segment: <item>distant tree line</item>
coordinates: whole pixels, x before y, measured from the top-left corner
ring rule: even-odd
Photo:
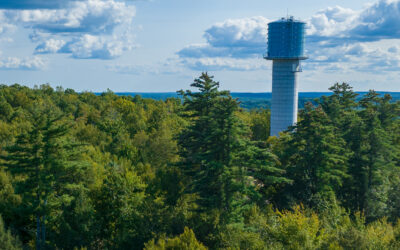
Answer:
[[[336,84],[330,88],[333,94],[308,102],[300,112],[298,124],[277,137],[269,137],[269,110],[263,109],[246,110],[226,91],[219,90],[219,84],[208,73],[204,73],[191,84],[193,91],[179,91],[180,98],[170,98],[163,100],[144,99],[139,96],[118,96],[110,91],[97,95],[88,92],[78,93],[71,89],[53,88],[47,85],[31,88],[18,85],[0,85],[0,249],[353,249],[400,249],[400,102],[393,101],[388,94],[382,96],[372,90],[360,98],[347,83]]]

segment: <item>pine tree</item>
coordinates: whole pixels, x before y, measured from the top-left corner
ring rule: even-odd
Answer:
[[[340,137],[346,143],[343,145],[349,153],[348,168],[349,178],[344,179],[344,184],[340,190],[338,190],[337,195],[338,199],[347,207],[355,211],[358,209],[357,202],[354,200],[358,193],[356,189],[357,185],[355,183],[361,173],[354,165],[358,164],[360,160],[359,157],[359,148],[362,144],[359,143],[362,135],[361,126],[362,122],[357,112],[357,107],[358,105],[356,99],[358,94],[353,92],[352,87],[346,83],[341,84],[337,83],[328,89],[332,91],[332,95],[322,97],[318,102],[329,118],[331,124],[333,125],[336,135]]]
[[[373,91],[371,91],[360,100],[360,108],[359,115],[362,121],[362,135],[360,139],[361,145],[358,152],[359,160],[354,166],[359,172],[356,183],[359,191],[357,204],[359,209],[366,212],[367,219],[373,219],[386,215],[389,184],[389,177],[391,172],[398,170],[398,165],[396,168],[396,161],[399,155],[399,146],[392,142],[393,138],[390,132],[390,123],[396,120],[396,112],[391,112],[387,97],[379,97],[379,94]],[[383,107],[384,111],[380,112]]]
[[[238,174],[241,170],[237,166],[233,166],[233,158],[238,149],[243,143],[239,136],[244,132],[234,114],[238,109],[238,105],[236,101],[229,96],[229,91],[218,91],[219,83],[214,81],[207,73],[203,73],[201,77],[194,82],[191,86],[199,89],[199,92],[183,91],[179,92],[184,96],[184,105],[187,116],[191,119],[191,123],[187,129],[180,135],[179,142],[181,148],[182,164],[186,173],[192,177],[192,184],[190,188],[191,192],[199,194],[199,202],[202,208],[211,209],[215,208],[219,209],[228,210],[232,209],[232,200],[242,177]]]
[[[275,167],[271,162],[275,163],[274,157],[265,147],[261,147],[256,143],[250,142],[250,130],[238,118],[236,114],[239,110],[239,103],[229,95],[229,91],[218,91],[219,83],[214,81],[207,73],[203,73],[191,86],[199,89],[199,92],[181,91],[180,93],[184,98],[184,107],[187,115],[190,119],[191,123],[181,134],[179,138],[182,159],[181,166],[185,173],[191,177],[191,183],[188,188],[190,192],[198,194],[200,208],[204,210],[217,209],[226,215],[241,207],[253,192],[259,182],[263,182],[266,186],[284,181],[287,179],[279,177],[283,172]]]
[[[2,158],[6,161],[4,164],[12,174],[19,177],[16,186],[17,193],[21,195],[22,199],[21,209],[25,215],[33,213],[36,218],[36,248],[40,249],[46,246],[46,226],[49,215],[54,207],[60,206],[63,202],[67,202],[71,200],[68,191],[77,188],[78,182],[82,177],[80,169],[83,166],[79,160],[79,149],[78,144],[74,143],[68,136],[71,126],[67,121],[66,118],[56,107],[37,103],[31,107],[30,113],[32,122],[31,127],[17,137],[15,144],[6,148],[7,155]]]
[[[13,235],[11,233],[9,230],[6,230],[2,217],[0,215],[0,242],[1,242],[0,246],[0,250],[23,250],[22,245],[19,239]]]
[[[343,140],[335,135],[335,129],[328,117],[320,106],[315,107],[309,102],[301,113],[301,119],[292,130],[292,135],[283,142],[286,146],[284,148],[285,153],[281,158],[288,174],[288,178],[293,179],[293,185],[288,187],[286,193],[289,197],[293,195],[296,201],[311,206],[316,206],[323,200],[332,199],[347,177],[347,167],[348,153],[345,148]]]
[[[396,138],[398,138],[396,131],[396,122],[399,115],[398,104],[391,103],[391,97],[388,95],[381,97],[376,92],[371,91],[367,94],[357,103],[356,100],[357,95],[347,83],[337,84],[330,88],[333,92],[331,96],[323,97],[320,103],[325,113],[329,116],[331,124],[335,127],[335,133],[341,137],[345,142],[345,146],[350,153],[348,161],[348,170],[349,178],[345,178],[345,183],[337,194],[343,205],[353,211],[364,211],[370,220],[372,216],[376,218],[385,215],[390,175],[396,169],[395,162],[399,157],[399,147]]]

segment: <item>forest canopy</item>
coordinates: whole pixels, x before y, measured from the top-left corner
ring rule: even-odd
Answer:
[[[230,93],[219,89],[219,83],[210,75],[204,73],[191,84],[191,90],[177,92],[181,97],[162,100],[145,99],[139,96],[119,96],[110,91],[98,95],[88,92],[78,93],[71,89],[52,88],[48,85],[30,88],[16,84],[10,86],[0,85],[0,241],[4,243],[0,249],[272,249],[400,249],[400,102],[392,100],[389,94],[382,95],[372,90],[360,97],[347,83],[336,83],[329,89],[333,94],[313,100],[300,110],[298,123],[276,137],[269,137],[270,113],[268,109],[244,110]]]

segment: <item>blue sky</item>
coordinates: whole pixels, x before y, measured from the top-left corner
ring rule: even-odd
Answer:
[[[400,91],[400,0],[382,0],[378,1],[362,0],[343,1],[313,0],[294,1],[282,0],[190,0],[125,0],[0,0],[0,83],[9,84],[18,83],[29,86],[47,83],[77,90],[103,91],[108,88],[117,92],[162,92],[188,88],[191,82],[203,71],[209,71],[221,84],[222,88],[237,92],[271,92],[271,62],[261,59],[266,47],[267,23],[286,15],[286,11],[308,23],[306,48],[310,59],[303,63],[303,72],[300,77],[300,91],[326,91],[333,83],[346,81],[359,91],[372,89],[384,91]]]

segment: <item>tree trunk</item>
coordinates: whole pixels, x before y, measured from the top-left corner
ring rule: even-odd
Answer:
[[[41,248],[41,227],[40,216],[38,213],[36,216],[37,225],[36,234],[36,250],[40,250]]]

